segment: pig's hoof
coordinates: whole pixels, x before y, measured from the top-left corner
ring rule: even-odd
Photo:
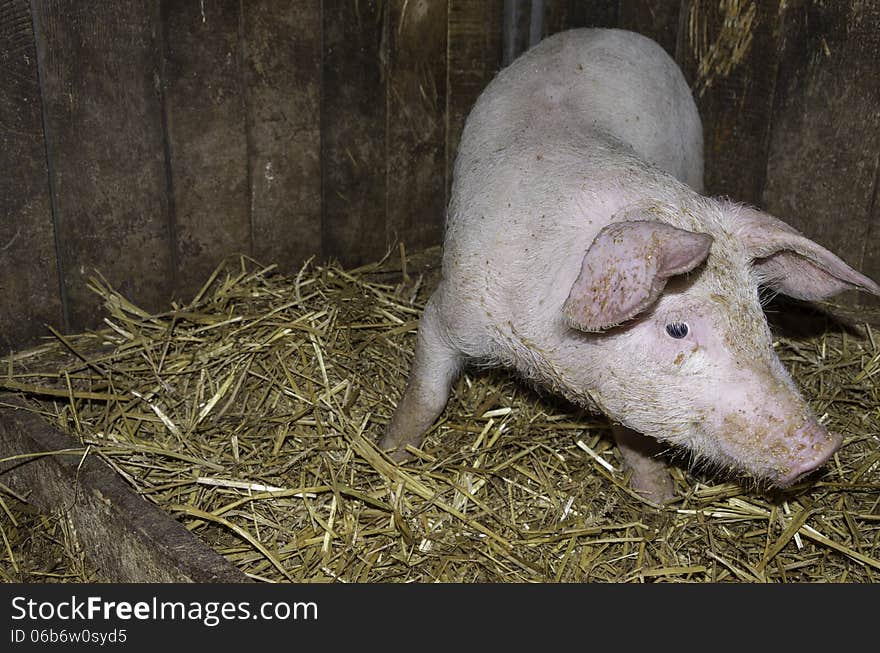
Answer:
[[[394,461],[398,463],[402,463],[411,460],[414,456],[407,451],[406,446],[408,442],[399,443],[385,435],[378,441],[378,448],[384,452]]]
[[[650,472],[634,473],[630,479],[630,486],[637,493],[654,504],[663,505],[673,502],[677,499],[674,489],[674,483],[672,477],[666,469],[657,469]]]
[[[391,459],[398,463],[403,463],[413,459],[415,457],[405,449],[405,445],[404,445],[392,451],[388,454]]]

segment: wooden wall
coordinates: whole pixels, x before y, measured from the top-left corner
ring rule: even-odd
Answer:
[[[289,272],[311,255],[355,265],[378,258],[400,239],[411,250],[440,242],[453,162],[464,120],[476,97],[501,66],[504,0],[21,0],[0,1],[0,352],[35,342],[48,325],[72,332],[97,324],[101,312],[85,281],[96,270],[147,309],[165,309],[172,298],[189,298],[223,256],[241,251]],[[706,132],[708,190],[767,207],[875,278],[880,278],[880,219],[877,196],[880,149],[880,5],[854,0],[544,0],[543,34],[580,26],[619,26],[651,35],[680,62],[698,100]],[[526,30],[530,2],[516,0]]]
[[[878,197],[880,162],[880,3],[857,0],[762,0],[758,2],[743,0],[685,0],[681,5],[676,55],[693,87],[704,123],[707,191],[715,195],[725,195],[763,207],[841,256],[846,262],[875,279],[880,279],[880,203]],[[879,306],[875,297],[852,292],[839,296],[842,302]]]

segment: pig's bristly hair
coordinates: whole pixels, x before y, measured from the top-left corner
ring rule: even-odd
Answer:
[[[762,308],[765,308],[780,294],[779,291],[768,285],[762,285],[766,280],[762,280],[758,277],[756,281],[759,285],[759,301]]]
[[[696,448],[684,446],[671,446],[664,452],[671,462],[679,463],[693,476],[704,476],[716,480],[733,482],[745,486],[746,490],[758,493],[764,493],[774,487],[769,480],[755,475],[749,470],[731,460],[719,460],[710,456]]]

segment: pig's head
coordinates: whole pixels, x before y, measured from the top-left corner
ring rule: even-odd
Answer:
[[[762,309],[759,288],[806,300],[820,300],[850,288],[880,294],[878,285],[784,223],[761,212],[724,201],[702,199],[689,210],[656,207],[605,227],[591,244],[564,307],[564,318],[594,347],[601,348],[601,361],[588,392],[612,418],[635,430],[690,452],[696,460],[784,487],[825,462],[841,444],[841,438],[819,424],[773,350],[771,334]]]

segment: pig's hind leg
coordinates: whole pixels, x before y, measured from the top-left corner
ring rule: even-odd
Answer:
[[[464,355],[449,342],[448,331],[439,316],[434,297],[427,304],[419,325],[414,360],[406,388],[379,444],[380,449],[388,451],[393,459],[399,462],[409,459],[411,455],[406,450],[407,445],[420,446],[427,431],[446,406],[452,386],[460,371],[464,360]]]
[[[612,428],[613,436],[626,465],[631,470],[630,485],[633,490],[653,503],[661,505],[675,500],[674,485],[669,471],[664,461],[659,455],[664,447],[655,440],[616,423]]]

